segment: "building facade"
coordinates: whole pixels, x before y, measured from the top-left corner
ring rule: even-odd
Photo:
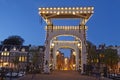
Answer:
[[[9,45],[0,45],[0,67],[11,68],[16,69],[16,68],[18,69],[19,67],[19,70],[26,70],[26,69],[28,65],[30,70],[30,66],[33,65],[32,67],[39,67],[39,70],[43,71],[41,70],[43,70],[44,54],[45,47],[43,46],[39,46],[35,47],[31,46],[25,46]],[[34,64],[35,62],[37,65],[37,66]]]
[[[6,45],[0,45],[0,67],[15,68],[19,67],[19,69],[25,69],[26,66],[28,62],[29,50],[29,46],[20,46]]]
[[[41,72],[43,71],[44,55],[45,47],[43,46],[31,46],[29,52],[29,62],[30,68],[31,70],[33,66],[34,68],[35,69],[36,69]]]
[[[117,51],[117,53],[120,59],[120,46],[113,46],[109,48],[116,49]],[[118,63],[118,70],[116,71],[120,72],[120,60]]]

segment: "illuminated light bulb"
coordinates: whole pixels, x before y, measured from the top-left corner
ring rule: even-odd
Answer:
[[[84,13],[87,13],[85,10]]]
[[[90,10],[92,8],[89,7],[86,9]]]
[[[81,10],[84,8],[80,7],[80,11]]]
[[[83,13],[83,11],[80,11],[80,13]]]
[[[47,26],[45,26],[45,30],[47,30]]]
[[[77,29],[75,26],[75,31]]]
[[[76,55],[75,51],[74,53],[73,51],[73,55]]]
[[[60,8],[56,8],[59,10],[60,10]]]
[[[74,6],[72,9],[75,10]]]
[[[62,7],[61,9],[63,10],[65,8]]]
[[[48,10],[50,8],[45,8]]]
[[[80,7],[75,8],[78,10],[79,8]]]
[[[56,8],[53,9],[56,10]]]
[[[52,8],[49,9],[52,10]]]
[[[86,25],[85,27],[86,31],[88,28]]]
[[[56,54],[57,56],[59,53],[59,51],[57,51]]]
[[[44,13],[45,13],[45,11],[41,12]]]
[[[61,12],[57,12],[57,15],[61,14],[59,13]]]
[[[88,8],[84,7],[84,11],[85,10]]]
[[[42,12],[39,12],[40,15]]]
[[[90,13],[90,11],[87,12]]]
[[[53,12],[56,13],[56,11]]]
[[[64,12],[67,13],[67,11]]]
[[[49,12],[52,13],[52,11]]]
[[[80,43],[78,43],[78,48],[80,45]]]
[[[71,7],[68,8],[71,9]]]
[[[92,11],[94,8],[95,7],[91,7]]]
[[[65,10],[67,10],[67,7],[65,7]]]
[[[75,15],[75,12],[73,12],[73,15]]]
[[[76,11],[76,13],[79,13],[79,11]]]
[[[68,29],[69,31],[69,27],[68,25]]]
[[[64,13],[62,10],[61,13]]]
[[[38,9],[41,10],[41,8]]]

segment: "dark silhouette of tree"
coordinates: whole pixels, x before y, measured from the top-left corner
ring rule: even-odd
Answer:
[[[110,67],[110,68],[114,70],[118,64],[120,58],[119,57],[117,53],[117,50],[113,49],[105,49],[105,64]]]
[[[12,61],[15,67],[15,69],[18,69],[19,60],[19,56],[16,55],[14,60],[13,58]]]
[[[9,37],[0,43],[3,45],[23,45],[24,41],[24,39],[19,36],[15,35],[13,36],[9,36]]]
[[[30,60],[32,60],[32,64],[37,65],[38,64],[39,56],[39,51],[36,49],[30,49],[30,54],[32,55],[32,59]]]
[[[115,49],[110,48],[113,46],[109,46],[106,48],[101,48],[99,51],[98,49],[99,59],[100,64],[105,64],[105,66],[111,70],[113,72],[114,72],[118,65],[118,63],[120,59],[118,53],[117,55],[117,50]]]
[[[88,64],[93,64],[97,63],[97,59],[96,46],[92,43],[89,41],[87,41],[87,51],[88,55],[87,56],[88,60]]]

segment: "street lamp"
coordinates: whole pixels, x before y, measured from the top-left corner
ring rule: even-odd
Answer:
[[[54,43],[50,44],[53,46],[51,47],[54,47]]]
[[[57,51],[56,54],[57,56],[59,53],[59,51]]]
[[[74,51],[73,50],[73,55],[76,56],[76,52]]]
[[[77,47],[80,47],[80,43],[76,44],[79,46]]]
[[[103,63],[104,59],[104,57],[105,57],[103,53],[99,53],[98,60],[99,72],[101,72],[102,69],[103,76],[106,76],[107,72],[108,71],[104,71],[103,65],[104,61]],[[100,74],[101,74],[102,73],[100,73]]]

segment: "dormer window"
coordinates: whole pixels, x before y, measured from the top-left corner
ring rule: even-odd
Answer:
[[[5,51],[7,51],[7,48],[5,48]]]
[[[21,51],[24,52],[25,52],[25,48],[22,48]]]
[[[40,51],[43,51],[42,47],[41,49],[40,47]]]
[[[16,51],[16,47],[14,47],[13,50]]]

